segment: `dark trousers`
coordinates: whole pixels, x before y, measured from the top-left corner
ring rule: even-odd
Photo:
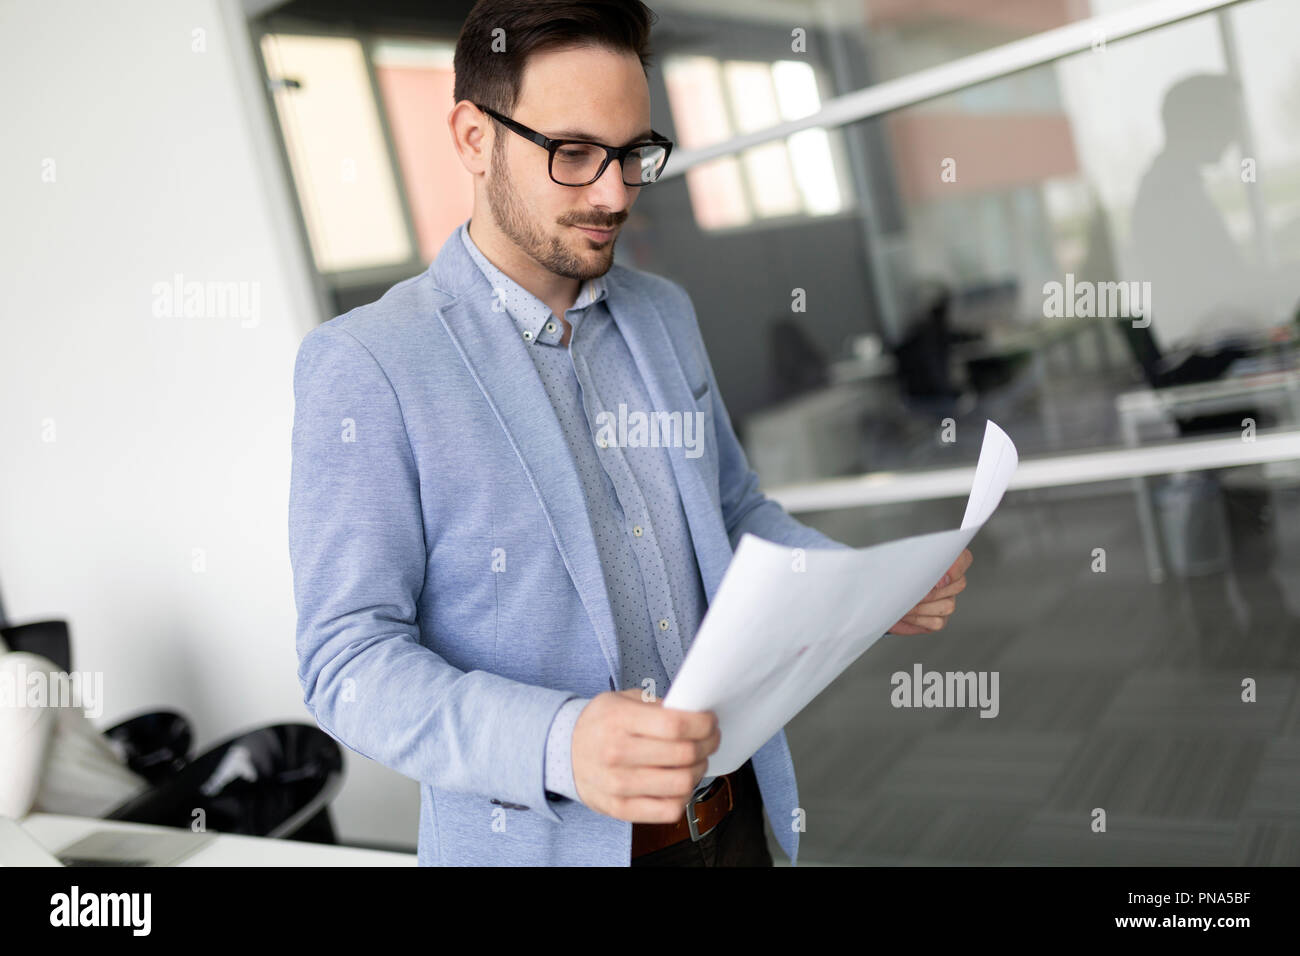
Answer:
[[[774,866],[773,860],[766,843],[761,795],[751,761],[746,761],[733,780],[734,807],[718,825],[698,842],[689,839],[630,860],[632,866]]]

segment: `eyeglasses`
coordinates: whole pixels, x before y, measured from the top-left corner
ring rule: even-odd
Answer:
[[[551,179],[558,184],[568,186],[585,186],[599,180],[612,160],[620,161],[625,185],[637,187],[655,182],[662,173],[673,145],[671,141],[652,131],[653,140],[617,147],[612,147],[597,143],[572,140],[552,139],[489,108],[475,104],[480,109],[514,132],[548,150],[548,171]]]

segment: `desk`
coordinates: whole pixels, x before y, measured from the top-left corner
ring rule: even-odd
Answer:
[[[1141,442],[1144,427],[1162,426],[1165,438],[1178,433],[1174,418],[1227,412],[1244,407],[1270,407],[1279,413],[1281,427],[1294,427],[1300,420],[1300,371],[1283,370],[1158,389],[1146,388],[1121,394],[1115,399],[1122,438],[1127,447],[1137,447]],[[1147,475],[1132,478],[1149,574],[1152,583],[1160,583],[1166,576],[1163,550],[1155,520],[1150,483]]]
[[[854,472],[861,468],[864,420],[874,410],[884,408],[894,411],[897,390],[889,377],[851,381],[824,387],[768,407],[748,417],[744,424],[746,454],[751,465],[768,483],[787,484]]]
[[[417,855],[412,854],[230,834],[216,834],[213,840],[177,864],[186,867],[228,866],[361,867],[388,866],[417,866]],[[32,813],[19,821],[29,834],[56,856],[60,850],[96,830],[111,830],[117,832],[176,832],[169,828],[84,817],[39,813]]]

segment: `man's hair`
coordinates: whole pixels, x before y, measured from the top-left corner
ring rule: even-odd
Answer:
[[[617,52],[630,51],[639,57],[643,71],[649,71],[651,56],[649,37],[656,16],[641,0],[478,0],[462,27],[454,53],[454,102],[469,100],[508,115],[516,104],[528,55],[552,49],[588,45],[600,46]]]
[[[1203,73],[1190,76],[1175,83],[1166,92],[1161,109],[1161,115],[1167,138],[1180,139],[1195,137],[1202,128],[1222,129],[1239,123],[1241,86],[1231,75]]]

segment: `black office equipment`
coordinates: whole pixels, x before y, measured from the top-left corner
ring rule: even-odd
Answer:
[[[237,736],[213,748],[154,787],[125,802],[104,816],[108,819],[189,829],[200,819],[205,829],[219,832],[327,843],[337,843],[327,807],[342,784],[342,753],[337,743],[322,730],[305,724],[289,723],[260,728]]]

